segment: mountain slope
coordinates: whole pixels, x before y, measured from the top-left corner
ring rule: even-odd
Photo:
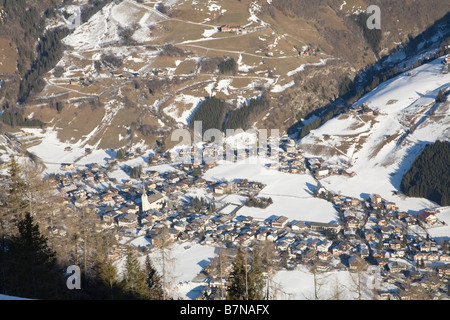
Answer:
[[[320,181],[326,188],[352,196],[365,197],[372,193],[377,193],[388,199],[403,205],[404,210],[434,205],[423,199],[407,199],[392,193],[399,190],[402,176],[425,146],[438,140],[448,141],[450,134],[450,102],[436,103],[436,98],[439,90],[446,91],[450,90],[450,74],[442,74],[443,59],[437,59],[380,85],[374,90],[357,101],[350,111],[331,120],[301,140],[298,145],[312,155],[324,157],[329,164],[339,166],[357,174],[353,177],[331,176]],[[364,104],[366,111],[356,111]]]
[[[31,115],[57,129],[59,139],[68,142],[85,141],[86,145],[104,148],[133,147],[135,143],[144,143],[149,147],[154,146],[155,141],[167,138],[173,128],[187,125],[200,102],[210,95],[227,100],[227,112],[244,106],[246,100],[268,94],[271,106],[269,110],[251,117],[249,122],[258,127],[286,129],[310,112],[327,104],[339,95],[343,78],[353,76],[361,69],[378,61],[361,27],[355,20],[358,16],[363,20],[364,9],[369,4],[361,0],[345,1],[319,1],[312,4],[302,1],[293,6],[292,1],[281,0],[276,2],[251,0],[233,1],[216,0],[186,1],[167,1],[163,7],[152,1],[123,0],[110,2],[62,41],[67,46],[64,55],[55,68],[45,75],[46,85],[42,92],[26,102],[26,116]],[[378,2],[383,11],[383,36],[377,55],[386,54],[401,42],[409,40],[446,14],[446,0],[426,8],[423,0],[405,4],[403,12],[398,4]],[[236,74],[221,74],[213,63],[232,57],[238,66]],[[86,4],[81,0],[61,7],[60,11],[68,15]],[[239,26],[242,31],[235,33],[219,32],[222,25]],[[63,19],[53,19],[50,24],[59,25]],[[62,113],[55,109],[56,104],[64,107]]]

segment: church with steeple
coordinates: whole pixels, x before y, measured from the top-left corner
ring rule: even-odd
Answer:
[[[143,183],[142,193],[141,200],[141,211],[142,213],[146,212],[150,210],[159,210],[163,208],[165,204],[165,199],[164,195],[159,192],[156,191],[149,196],[148,196],[146,191],[145,188],[145,184]]]

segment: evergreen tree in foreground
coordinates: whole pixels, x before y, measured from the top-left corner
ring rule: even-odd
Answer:
[[[254,252],[251,264],[249,264],[249,260],[246,253],[245,254],[240,248],[234,260],[232,271],[230,275],[230,284],[227,290],[227,300],[259,300],[263,299],[264,293],[263,294],[264,285],[262,273],[260,265],[260,260],[257,252]]]
[[[163,289],[162,280],[160,276],[154,266],[149,256],[147,254],[145,264],[146,282],[148,289],[149,293],[148,294],[148,298],[152,300],[161,300],[165,297]]]
[[[47,238],[42,235],[39,230],[39,225],[33,221],[33,217],[27,212],[25,216],[18,224],[18,235],[12,237],[6,259],[8,272],[8,294],[23,297],[41,299],[56,298],[64,283],[61,272],[56,267],[55,253],[47,244]]]
[[[146,291],[146,277],[141,267],[141,265],[132,247],[129,247],[127,251],[125,264],[124,271],[124,277],[122,281],[123,288],[131,298],[144,298]]]

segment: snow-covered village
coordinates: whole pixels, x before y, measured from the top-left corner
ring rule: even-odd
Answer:
[[[36,299],[41,300],[173,300],[195,302],[239,300],[446,300],[450,298],[450,189],[449,185],[450,123],[450,0],[418,0],[410,2],[355,0],[338,1],[280,0],[41,0],[0,0],[0,300]],[[187,303],[179,314],[197,314]],[[261,312],[269,305],[258,305]]]
[[[161,269],[161,245],[167,250],[169,240],[173,260],[170,268],[166,266],[172,294],[183,299],[222,299],[233,259],[224,259],[220,274],[217,261],[222,252],[232,256],[238,248],[252,249],[263,245],[271,247],[272,261],[263,272],[271,299],[331,299],[338,293],[342,299],[415,299],[423,287],[433,293],[431,299],[446,296],[450,262],[449,229],[450,209],[421,198],[410,198],[393,191],[392,180],[386,179],[399,170],[397,160],[377,168],[365,160],[358,166],[357,156],[374,149],[369,139],[358,151],[350,150],[345,154],[321,157],[307,152],[310,144],[328,143],[345,135],[345,128],[357,124],[361,133],[370,127],[372,140],[377,140],[377,134],[387,134],[385,126],[398,130],[390,123],[379,121],[373,126],[374,118],[402,119],[414,108],[435,107],[433,98],[419,98],[412,105],[409,96],[415,95],[414,84],[430,83],[430,89],[449,82],[440,73],[440,60],[417,69],[414,78],[405,73],[364,98],[332,121],[334,125],[328,124],[313,132],[299,144],[287,136],[278,137],[276,146],[264,154],[252,155],[250,151],[255,136],[248,132],[237,133],[224,141],[233,149],[232,157],[227,153],[216,162],[194,162],[194,147],[178,146],[166,152],[124,153],[119,150],[81,150],[70,148],[48,136],[41,143],[29,149],[48,163],[51,180],[62,196],[66,207],[91,207],[98,215],[97,231],[112,234],[117,241],[108,252],[117,265],[123,264],[127,247],[131,246],[137,249],[143,262],[147,253],[154,258],[154,263]],[[428,141],[433,136],[432,123],[416,128],[414,139]],[[398,107],[387,114],[380,101],[389,101],[406,87],[405,98],[395,103]],[[408,148],[396,149],[393,143],[385,145],[387,158],[400,157]],[[23,130],[25,134],[15,136],[21,142],[43,134],[41,130]],[[356,281],[355,274],[365,273],[363,289]],[[55,237],[65,237],[65,230],[54,229]],[[210,143],[204,142],[200,148],[201,153],[210,149]],[[448,108],[448,104],[437,106],[436,112]],[[65,156],[68,160],[60,164],[55,160]],[[187,156],[192,162],[176,161]],[[411,87],[397,85],[406,80]],[[331,137],[317,141],[325,133]],[[342,284],[337,293],[336,283]]]

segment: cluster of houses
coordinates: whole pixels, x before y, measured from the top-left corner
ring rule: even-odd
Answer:
[[[160,172],[149,167],[141,175],[139,180],[131,179],[121,183],[109,178],[109,173],[117,168],[117,159],[110,159],[105,166],[92,164],[58,176],[57,186],[68,206],[93,206],[101,218],[101,228],[114,232],[119,242],[129,229],[138,231],[131,233],[136,237],[146,238],[146,247],[159,247],[165,240],[178,241],[195,241],[201,244],[232,248],[241,247],[251,248],[255,242],[268,241],[274,244],[274,252],[280,268],[293,268],[299,264],[307,264],[315,267],[317,271],[343,270],[356,271],[372,266],[378,267],[384,280],[398,284],[398,290],[391,291],[391,297],[407,299],[402,286],[409,281],[427,281],[425,275],[434,272],[444,279],[450,276],[450,243],[438,244],[427,236],[426,229],[439,224],[438,211],[428,210],[412,215],[399,210],[396,204],[385,200],[380,195],[371,195],[369,199],[363,200],[330,193],[321,187],[315,195],[331,202],[339,214],[338,222],[326,223],[303,221],[290,221],[287,217],[274,214],[269,219],[260,219],[239,214],[245,202],[234,203],[227,200],[227,195],[232,194],[257,200],[264,184],[243,179],[231,181],[206,181],[200,174],[216,164],[171,163],[175,170]],[[296,146],[288,139],[281,141],[280,168],[299,166],[309,165],[311,171],[320,177],[323,163],[320,159],[306,159],[301,151],[289,148]],[[202,194],[213,195],[215,200],[195,199],[187,194],[196,188]],[[167,164],[168,160],[164,154],[154,154],[153,165]],[[101,183],[103,188],[91,188]],[[202,279],[214,283],[214,279]],[[119,252],[124,252],[123,248],[118,247]],[[332,174],[329,168],[327,174]]]
[[[281,140],[281,147],[279,151],[278,157],[278,161],[266,165],[269,169],[273,169],[282,172],[294,174],[303,174],[307,173],[304,152],[298,149],[293,139],[288,138]]]
[[[307,159],[310,171],[313,173],[316,179],[321,179],[329,176],[336,175],[341,175],[351,177],[355,177],[356,173],[348,170],[341,165],[338,167],[330,164],[326,164],[324,159],[320,158],[309,158]]]
[[[329,195],[328,200],[332,202],[340,214],[343,238],[353,243],[352,247],[358,250],[355,254],[359,261],[363,261],[365,265],[379,266],[381,273],[382,281],[395,283],[398,287],[391,292],[390,298],[408,299],[412,297],[405,292],[405,285],[414,282],[424,285],[430,274],[436,273],[443,279],[440,283],[440,287],[436,289],[436,294],[447,292],[450,273],[450,244],[447,240],[439,244],[428,236],[427,229],[435,226],[440,223],[438,218],[439,210],[425,210],[414,215],[399,210],[395,203],[387,201],[377,194],[373,194],[367,200],[363,200],[335,195]]]

